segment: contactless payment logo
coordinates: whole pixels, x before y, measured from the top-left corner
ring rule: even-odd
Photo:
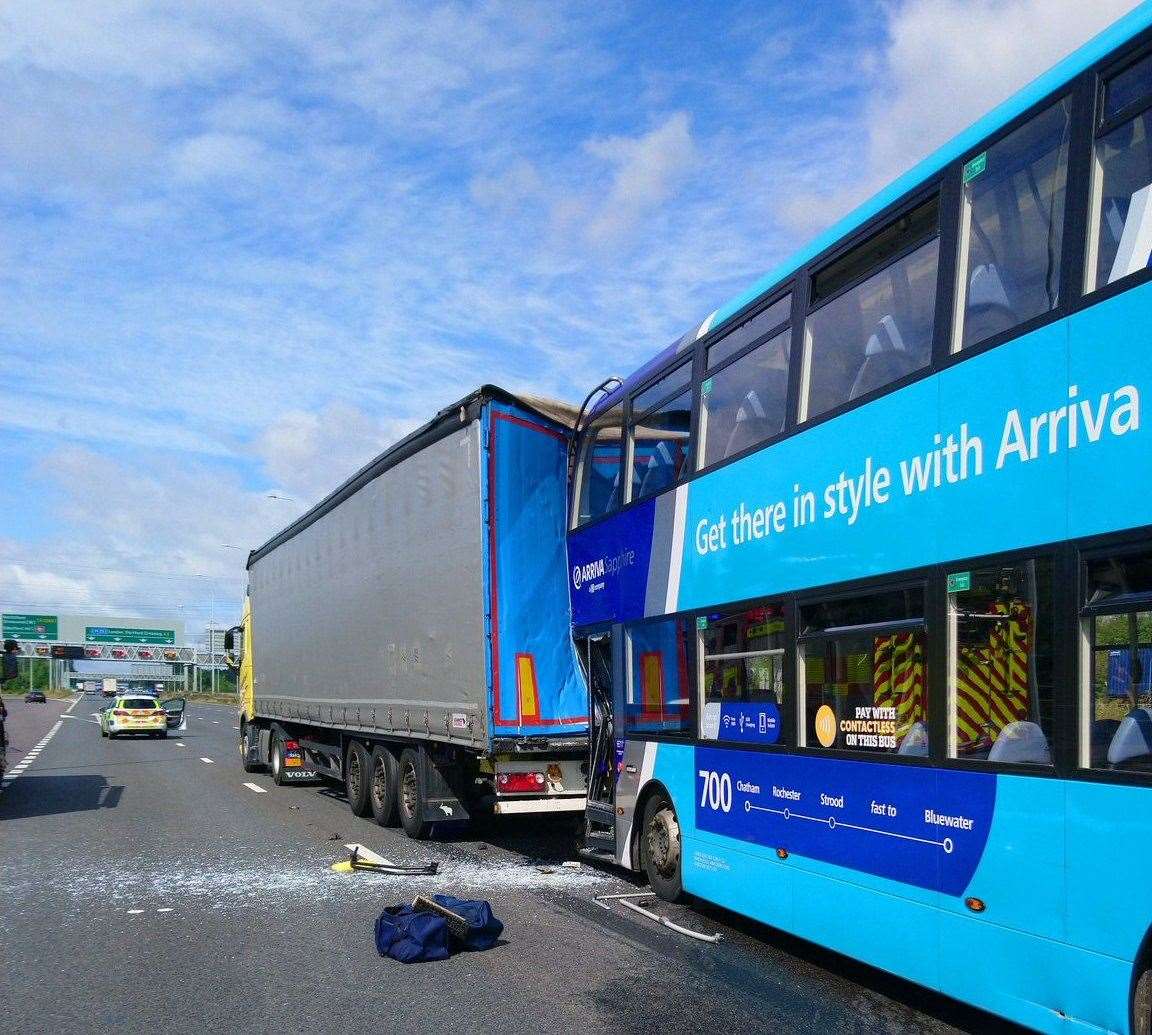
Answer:
[[[820,745],[826,748],[832,747],[836,740],[837,728],[836,716],[832,708],[827,705],[823,705],[818,710],[815,717],[815,733]]]

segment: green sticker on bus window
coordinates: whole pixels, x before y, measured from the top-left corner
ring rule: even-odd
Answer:
[[[708,629],[708,618],[705,616],[701,616],[696,619],[696,626],[698,631],[703,631]]]
[[[702,395],[708,395],[712,391],[713,385],[713,378],[708,378],[702,382],[701,389]]]
[[[987,164],[987,152],[983,152],[968,162],[963,166],[962,177],[964,183],[966,184],[979,176],[986,170]]]
[[[947,589],[949,593],[953,593],[969,591],[971,587],[971,571],[948,574],[947,579]]]

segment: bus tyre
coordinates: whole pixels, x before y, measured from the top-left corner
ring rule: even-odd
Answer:
[[[276,786],[283,786],[286,782],[284,776],[284,751],[283,740],[278,736],[273,739],[271,750],[270,768],[273,781]]]
[[[1152,1035],[1152,969],[1145,969],[1141,974],[1136,983],[1133,994],[1132,1013],[1132,1030],[1135,1035]]]
[[[677,902],[683,900],[683,891],[681,871],[682,843],[680,828],[674,807],[666,795],[659,792],[649,798],[644,809],[640,849],[642,865],[654,892],[660,898],[669,902]]]
[[[425,804],[419,776],[420,758],[418,752],[411,748],[405,748],[400,755],[399,764],[399,778],[397,782],[397,802],[401,824],[408,837],[414,840],[424,840],[430,836],[432,825],[423,819]]]
[[[345,790],[351,811],[356,817],[366,817],[372,812],[369,792],[370,784],[371,762],[369,753],[363,744],[354,740],[349,744],[346,755],[344,776]]]
[[[247,773],[256,773],[263,767],[258,763],[251,760],[254,746],[252,739],[256,735],[246,723],[240,736],[239,749],[241,754],[243,771]]]
[[[380,826],[395,826],[397,821],[398,801],[397,787],[399,766],[396,757],[384,745],[377,745],[373,750],[371,756],[371,774],[369,790],[371,812],[374,819]]]

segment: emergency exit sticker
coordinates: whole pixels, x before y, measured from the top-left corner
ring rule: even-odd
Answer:
[[[980,175],[986,170],[987,164],[987,152],[983,152],[965,164],[962,171],[962,179],[965,184],[969,183]]]
[[[947,591],[951,593],[964,592],[970,590],[971,586],[971,571],[966,572],[952,573],[947,576]]]

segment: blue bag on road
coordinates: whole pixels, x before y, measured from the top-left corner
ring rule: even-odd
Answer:
[[[376,921],[375,930],[376,947],[380,955],[406,963],[441,960],[458,951],[476,951],[492,948],[503,931],[503,924],[493,914],[488,901],[462,900],[448,895],[434,895],[431,899],[387,907]],[[436,912],[432,903],[448,912]]]
[[[435,914],[420,910],[411,905],[404,904],[396,906],[387,907],[376,921],[375,930],[376,947],[380,955],[406,963],[441,960],[450,956],[448,927],[445,919]]]
[[[471,951],[477,951],[491,948],[496,942],[503,930],[503,923],[495,917],[488,902],[480,900],[463,900],[447,895],[432,895],[433,900],[467,921],[467,930],[454,929],[449,921],[450,932],[460,943],[460,948]]]

